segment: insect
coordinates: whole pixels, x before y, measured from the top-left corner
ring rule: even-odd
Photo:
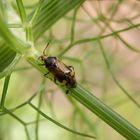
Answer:
[[[51,56],[47,56],[45,53],[46,48],[48,47],[49,43],[48,43],[43,52],[43,55],[40,56],[40,59],[44,62],[43,65],[47,68],[49,72],[45,74],[45,76],[50,73],[54,76],[54,80],[56,84],[56,81],[58,81],[63,85],[67,86],[69,88],[75,88],[76,86],[75,72],[73,67],[72,66],[68,66],[61,61],[56,57]]]

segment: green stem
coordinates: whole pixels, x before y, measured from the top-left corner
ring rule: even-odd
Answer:
[[[25,133],[27,138],[27,140],[31,140],[29,136],[29,133],[25,122],[14,114],[8,110],[9,109],[4,108],[5,112],[6,112],[11,116],[18,121],[23,125],[25,129]]]
[[[26,124],[23,120],[18,117],[13,113],[7,109],[5,107],[4,110],[6,112],[11,116],[21,123],[22,125],[26,126]]]
[[[113,128],[123,136],[128,139],[131,140],[139,140],[140,136],[140,130],[139,130],[134,126],[131,124],[121,116],[106,105],[96,97],[82,87],[78,85],[77,86],[77,87],[73,89],[71,89],[72,93],[70,95],[77,100],[82,104],[88,108],[88,109],[94,113],[99,117]]]
[[[117,85],[129,99],[140,109],[140,104],[138,103],[137,102],[130,94],[120,83],[117,79],[112,70],[109,62],[107,58],[107,56],[103,47],[102,43],[99,41],[98,41],[100,49],[104,58],[107,68],[112,77],[114,81]]]
[[[112,37],[112,36],[120,33],[123,32],[127,31],[140,26],[140,23],[136,24],[132,26],[129,26],[129,27],[119,30],[117,30],[111,33],[105,35],[101,35],[91,38],[87,38],[80,40],[78,40],[74,42],[68,46],[67,47],[67,48],[62,51],[61,52],[58,56],[60,57],[64,55],[62,54],[64,54],[69,50],[76,45],[84,43],[91,42],[99,40],[104,39],[108,37]]]
[[[0,34],[2,38],[3,36],[3,40],[4,38],[6,42],[12,50],[16,51],[15,52],[23,54],[26,50],[30,47],[29,44],[28,44],[24,42],[18,38],[14,36],[14,35],[8,28],[6,24],[3,20],[1,16],[0,17]]]
[[[57,125],[62,128],[68,131],[78,135],[91,138],[95,138],[95,137],[90,135],[78,132],[71,129],[63,125],[51,118],[45,114],[31,103],[28,104],[34,109],[45,118],[49,120]]]
[[[7,8],[5,2],[4,4],[4,0],[0,0],[0,16],[6,21],[8,19],[7,16],[7,11],[5,9]]]
[[[40,115],[37,111],[36,120],[35,133],[36,140],[39,140],[39,123]],[[45,92],[44,88],[40,91],[39,95],[40,93],[38,103],[38,109],[40,109],[42,102],[42,97],[44,92]],[[45,80],[44,78],[41,86],[43,86],[43,88],[45,84]]]
[[[69,94],[80,102],[85,106],[99,117],[113,128],[123,136],[128,139],[139,140],[140,136],[140,131],[130,123],[124,119],[124,118],[114,111],[109,107],[99,100],[99,99],[92,95],[87,91],[83,88],[81,86],[77,85],[77,87],[73,89],[71,89],[71,94]],[[39,54],[37,55],[33,55],[32,53],[32,56],[26,56],[27,61],[33,65],[35,67],[42,73],[45,74],[47,71],[47,69],[38,65],[39,61],[38,60]],[[39,112],[43,115],[45,115],[41,113],[42,112]]]
[[[37,7],[34,13],[30,22],[31,24],[35,23],[37,19],[40,12],[41,7],[43,2],[44,2],[44,0],[40,0],[38,3]]]
[[[5,101],[8,87],[10,78],[11,75],[8,75],[5,79],[3,90],[2,95],[0,106],[0,107],[3,111],[4,107]]]
[[[29,41],[32,45],[33,41],[32,28],[32,26],[29,22],[28,24],[26,13],[22,0],[16,0],[18,9],[20,15],[21,21],[26,32],[26,37],[27,41]]]
[[[73,16],[71,28],[71,38],[70,43],[72,44],[74,40],[75,36],[75,32],[76,20],[77,10],[78,12],[79,7],[77,7],[74,11]]]
[[[17,5],[20,16],[22,22],[24,26],[26,26],[27,20],[25,9],[23,5],[23,4],[22,0],[16,0]]]
[[[95,133],[95,129],[95,127],[96,127],[94,123],[89,120],[88,117],[82,109],[78,106],[77,102],[74,101],[73,98],[69,98],[69,100],[72,104],[77,112],[78,112],[85,123],[85,125],[86,123],[88,127],[89,125],[90,130],[93,131],[94,131],[93,133]]]
[[[24,128],[25,129],[25,133],[27,138],[27,140],[31,140],[29,134],[26,124]]]

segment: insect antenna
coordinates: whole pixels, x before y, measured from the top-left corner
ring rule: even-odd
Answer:
[[[50,43],[51,42],[48,42],[44,50],[43,51],[43,55],[47,55],[46,54],[45,52]]]

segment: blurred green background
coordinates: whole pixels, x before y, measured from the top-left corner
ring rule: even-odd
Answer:
[[[73,28],[74,26],[74,40],[83,40],[86,38],[93,38],[97,36],[104,36],[110,34],[110,36],[104,37],[101,41],[112,70],[116,78],[135,100],[139,104],[140,96],[139,92],[140,90],[140,76],[139,72],[140,66],[139,51],[135,51],[135,49],[140,49],[139,45],[140,43],[139,37],[140,35],[140,31],[139,27],[133,28],[129,30],[121,32],[118,37],[114,32],[140,23],[140,15],[139,11],[140,7],[140,2],[136,0],[132,1],[133,0],[87,0],[80,6],[76,12],[72,10],[51,27],[43,36],[36,41],[36,47],[41,53],[46,45],[50,40],[50,45],[47,52],[48,55],[55,56],[62,53],[69,44],[71,37]],[[124,93],[113,80],[110,72],[107,68],[98,40],[85,43],[77,44],[69,50],[62,56],[62,60],[69,65],[73,65],[75,69],[77,81],[108,105],[137,127],[140,128],[140,110]],[[109,126],[77,102],[84,115],[84,118],[73,106],[66,97],[65,93],[50,80],[46,80],[45,87],[45,91],[41,100],[41,110],[59,122],[73,129],[83,133],[95,135],[98,140],[124,140],[124,138]],[[17,64],[14,71],[11,76],[8,89],[5,106],[10,109],[20,104],[29,99],[29,97],[37,91],[42,81],[43,76],[23,59],[21,58]],[[13,113],[17,116],[29,124],[27,126],[31,140],[37,139],[42,140],[76,140],[85,140],[90,139],[80,136],[78,136],[66,131],[40,116],[39,119],[38,128],[36,125],[37,112],[32,109],[29,105],[23,107],[18,109]],[[24,126],[15,119],[9,115],[5,114],[0,116],[0,140],[14,140],[18,139],[23,140],[27,139]],[[9,26],[15,23],[19,24],[20,20],[16,11],[16,4],[14,0],[7,0],[7,19],[9,22]],[[26,9],[27,14],[30,15],[32,11],[39,2],[36,0],[24,0],[23,3]],[[25,34],[22,28],[10,28],[12,31],[23,39],[24,39]],[[4,83],[4,78],[0,80],[0,97],[2,92]],[[34,104],[38,105],[39,93],[33,101]],[[76,14],[75,23],[74,21],[74,17]]]

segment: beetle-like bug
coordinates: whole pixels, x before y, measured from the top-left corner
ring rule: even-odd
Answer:
[[[49,56],[48,57],[45,53],[46,48],[48,47],[49,43],[48,43],[43,52],[43,55],[40,56],[41,60],[45,63],[42,65],[46,65],[45,66],[48,70],[49,72],[46,74],[45,75],[49,74],[50,73],[54,76],[54,80],[56,84],[56,81],[58,81],[63,85],[67,86],[69,88],[75,88],[76,86],[75,72],[73,67],[72,66],[68,66],[66,65],[56,57]]]

